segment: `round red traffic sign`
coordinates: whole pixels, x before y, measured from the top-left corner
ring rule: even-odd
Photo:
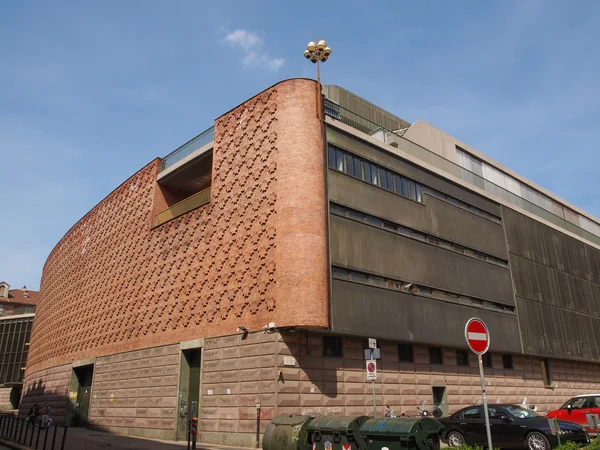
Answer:
[[[367,366],[367,369],[369,373],[374,373],[376,369],[375,363],[371,362],[369,362]]]
[[[484,322],[477,318],[470,318],[465,327],[465,338],[469,347],[474,353],[481,354],[485,353],[489,349],[490,339],[489,332]]]

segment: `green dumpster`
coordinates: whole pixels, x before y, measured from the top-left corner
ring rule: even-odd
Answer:
[[[313,448],[307,441],[307,425],[314,418],[310,416],[294,415],[289,415],[285,416],[276,416],[266,428],[263,438],[263,450],[309,450]]]
[[[384,418],[371,418],[362,425],[360,429],[360,433],[366,441],[366,450],[440,450],[440,434],[443,429],[443,425],[436,420],[431,418],[409,417],[396,417],[392,418],[386,417]]]
[[[312,445],[312,450],[366,450],[366,443],[359,432],[360,428],[370,417],[365,416],[318,416],[311,421],[307,427],[308,435],[308,440]]]

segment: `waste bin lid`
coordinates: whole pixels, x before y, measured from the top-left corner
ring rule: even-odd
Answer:
[[[311,420],[312,420],[312,416],[294,415],[283,415],[279,416],[275,416],[271,423],[278,425],[297,425],[302,424]]]
[[[308,425],[308,430],[319,430],[323,431],[334,430],[340,430],[357,429],[370,418],[367,416],[317,416]]]
[[[362,435],[392,435],[414,436],[420,433],[424,432],[428,434],[434,433],[438,433],[443,429],[443,425],[436,420],[431,418],[411,417],[387,417],[383,418],[372,418],[368,420],[361,426],[360,431]]]

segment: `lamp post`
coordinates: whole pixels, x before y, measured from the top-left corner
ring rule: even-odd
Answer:
[[[308,43],[307,48],[304,53],[304,56],[314,64],[317,63],[317,92],[316,90],[317,98],[317,118],[321,118],[320,108],[321,100],[321,93],[320,70],[320,63],[323,63],[327,61],[332,51],[327,45],[326,41],[322,40],[318,40],[317,36],[316,43],[312,41]]]

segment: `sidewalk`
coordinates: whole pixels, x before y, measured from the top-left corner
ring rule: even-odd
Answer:
[[[93,431],[82,428],[69,428],[66,441],[65,450],[95,450],[99,449],[104,450],[178,450],[187,449],[187,442],[180,442],[153,440],[120,435],[97,431]],[[224,450],[239,449],[239,447],[231,447],[197,443],[197,450]],[[0,450],[6,445],[10,448],[13,446],[0,442]]]

